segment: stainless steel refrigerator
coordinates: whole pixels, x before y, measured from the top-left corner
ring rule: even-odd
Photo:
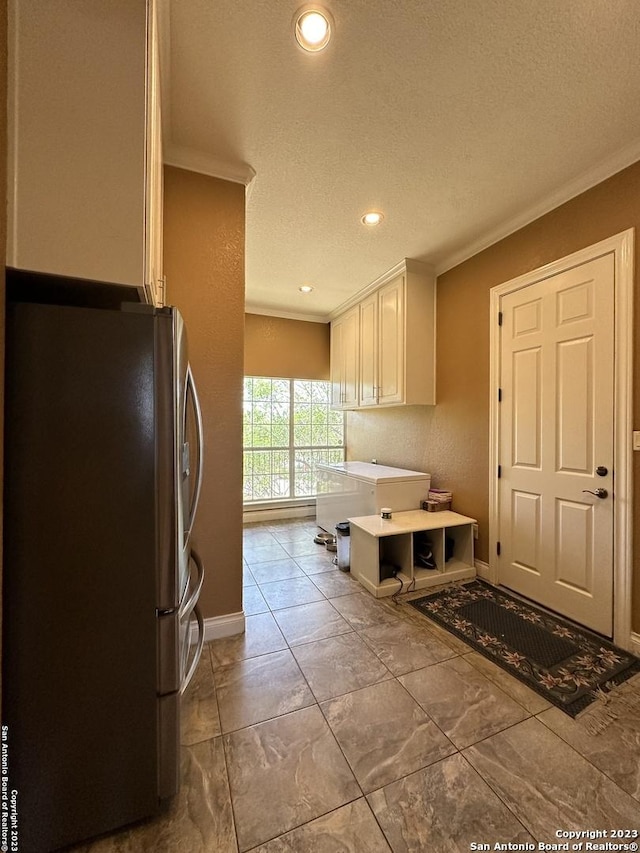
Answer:
[[[197,601],[203,578],[202,564],[191,548],[191,534],[200,488],[202,465],[202,424],[188,357],[185,327],[178,310],[118,302],[117,294],[102,307],[44,303],[78,301],[65,297],[64,281],[57,290],[17,289],[7,304],[3,607],[3,721],[8,749],[8,786],[17,792],[19,851],[51,851],[155,814],[178,789],[180,697],[195,669],[205,635]],[[198,624],[199,640],[191,646],[192,619]]]

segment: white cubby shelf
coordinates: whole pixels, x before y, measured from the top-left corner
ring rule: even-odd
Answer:
[[[451,511],[431,512],[420,510],[393,513],[392,519],[383,519],[378,515],[350,518],[350,573],[372,594],[378,598],[399,593],[402,580],[402,592],[436,586],[452,581],[475,577],[473,530],[477,520]],[[414,564],[414,536],[418,533],[427,533],[437,568],[427,569]],[[381,566],[393,566],[397,574],[393,577],[384,578]]]

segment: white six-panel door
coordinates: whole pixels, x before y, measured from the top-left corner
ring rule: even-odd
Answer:
[[[580,623],[606,635],[612,636],[613,600],[614,322],[614,256],[612,252],[500,297],[502,324],[500,331],[499,478],[498,484],[499,530],[498,574],[500,583]]]

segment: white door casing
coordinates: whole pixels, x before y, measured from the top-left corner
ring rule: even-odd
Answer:
[[[632,229],[491,290],[491,320],[490,578],[554,610],[609,636],[628,649],[631,635],[631,409],[633,233]],[[582,490],[604,488],[608,494],[603,500]],[[608,468],[605,476],[596,475],[598,465]],[[502,311],[502,327],[496,321]]]

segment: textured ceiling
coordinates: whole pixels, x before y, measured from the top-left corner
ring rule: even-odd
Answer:
[[[240,181],[255,170],[247,201],[246,292],[248,310],[324,317],[406,256],[424,261],[442,270],[640,157],[640,8],[636,0],[325,0],[336,29],[328,49],[315,55],[303,53],[294,42],[292,20],[300,0],[167,0],[162,29],[166,161]],[[386,219],[376,230],[363,227],[359,217],[371,207],[383,211]],[[304,297],[297,289],[303,282],[314,285],[314,293]]]

